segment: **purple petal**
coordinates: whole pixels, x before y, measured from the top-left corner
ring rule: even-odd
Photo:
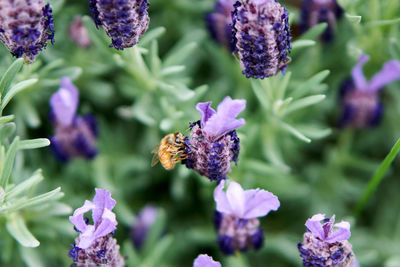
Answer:
[[[340,241],[346,240],[350,238],[351,234],[350,229],[350,225],[348,222],[344,221],[341,222],[334,225],[334,227],[338,229],[332,231],[325,240],[328,243],[334,243]]]
[[[221,267],[221,265],[220,263],[213,260],[213,258],[205,254],[201,254],[203,255],[199,255],[195,260],[193,264],[193,267]]]
[[[154,206],[150,205],[146,205],[141,211],[138,216],[138,220],[140,220],[141,224],[142,224],[148,227],[152,227],[151,226],[155,221],[157,217],[158,209]]]
[[[324,231],[320,221],[325,219],[325,214],[316,214],[311,218],[306,221],[305,226],[311,231],[314,236],[322,240],[324,240]]]
[[[87,212],[93,209],[94,209],[95,205],[90,201],[86,200],[83,206],[75,210],[72,217],[71,215],[69,218],[70,222],[74,224],[78,231],[82,232],[86,231],[87,226],[84,220],[83,215]]]
[[[231,214],[232,212],[231,206],[225,193],[223,190],[225,183],[225,182],[223,179],[219,184],[214,191],[214,199],[216,203],[216,210],[219,212],[226,214]]]
[[[117,202],[115,200],[111,198],[111,193],[104,189],[100,189],[96,188],[95,190],[96,192],[95,196],[93,200],[93,204],[95,205],[92,215],[95,226],[96,227],[100,224],[102,220],[103,214],[106,210],[111,211]]]
[[[277,197],[273,194],[269,192],[264,190],[257,189],[255,190],[245,190],[245,208],[244,219],[249,219],[266,216],[271,210],[275,211],[280,207],[280,203]]]
[[[215,110],[210,107],[211,106],[211,102],[202,102],[204,103],[199,103],[196,105],[196,109],[201,113],[201,125],[203,128],[205,124],[210,117],[216,113]]]
[[[82,248],[80,249],[85,249],[91,246],[91,244],[95,241],[95,237],[93,234],[94,230],[94,226],[92,225],[88,225],[85,231],[80,234],[79,238],[79,242],[77,243],[77,247]]]
[[[232,181],[228,187],[226,195],[230,205],[232,213],[237,216],[242,219],[244,214],[245,208],[245,193],[241,186],[237,183],[233,181]]]
[[[117,220],[116,222],[116,217],[114,213],[107,209],[105,209],[101,219],[101,223],[98,225],[93,233],[94,240],[96,240],[96,239],[107,235],[115,230],[116,230]]]
[[[362,90],[363,89],[367,89],[368,86],[367,81],[363,73],[362,67],[368,60],[369,62],[369,56],[365,54],[362,54],[359,59],[358,63],[356,65],[352,70],[352,76],[354,83],[356,87],[357,88]]]
[[[386,85],[399,79],[400,79],[400,62],[396,60],[391,60],[384,64],[384,65],[381,71],[374,75],[369,84],[369,90],[376,91],[380,89]]]
[[[215,138],[219,137],[224,134],[237,128],[245,124],[245,119],[236,119],[236,117],[239,113],[245,109],[246,104],[246,100],[239,100],[237,99],[233,100],[228,96],[218,105],[217,112],[210,117],[205,124],[204,131],[209,135]]]
[[[57,92],[51,96],[50,103],[52,110],[55,115],[57,122],[67,126],[71,125],[74,117],[75,117],[78,105],[79,99],[79,94],[78,89],[74,86],[69,78],[63,77],[61,80],[61,86]]]

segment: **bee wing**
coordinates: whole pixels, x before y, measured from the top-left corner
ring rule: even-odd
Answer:
[[[154,154],[152,159],[151,166],[154,167],[159,161],[158,152],[160,145],[161,144],[157,144],[154,148],[151,153],[153,153]]]
[[[159,149],[160,145],[161,144],[157,144],[153,149],[151,152],[152,153],[157,153]]]

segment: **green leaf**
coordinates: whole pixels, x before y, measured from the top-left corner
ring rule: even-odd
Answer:
[[[0,124],[4,124],[9,122],[13,120],[14,120],[15,116],[13,115],[8,115],[6,116],[0,116]]]
[[[263,87],[261,85],[259,81],[254,79],[251,79],[251,83],[253,91],[264,109],[268,109],[269,105],[269,103]]]
[[[0,140],[3,140],[10,137],[12,135],[13,135],[16,129],[16,126],[14,122],[10,122],[3,125],[0,125]]]
[[[306,40],[315,40],[325,31],[328,26],[328,25],[325,21],[324,23],[320,23],[316,25],[310,29],[305,33],[301,36],[301,39]]]
[[[358,15],[353,15],[346,13],[345,16],[351,23],[358,24],[361,22],[362,17]]]
[[[294,98],[298,98],[306,95],[319,86],[326,77],[330,74],[330,70],[325,70],[316,74],[309,79],[305,82],[301,83],[298,87],[294,89],[291,95]]]
[[[61,187],[59,187],[51,191],[37,196],[30,199],[26,201],[22,207],[19,207],[19,209],[29,207],[35,206],[44,203],[62,198],[64,194],[61,191]]]
[[[165,76],[172,75],[179,73],[185,70],[186,67],[182,65],[177,65],[179,66],[172,66],[164,68],[161,72],[161,76]]]
[[[147,256],[144,261],[140,266],[145,267],[157,267],[162,260],[162,259],[167,252],[171,247],[173,243],[173,238],[171,235],[167,235],[159,241],[153,245],[156,245],[152,248],[151,252],[151,255]]]
[[[20,215],[16,213],[11,213],[7,218],[7,220],[6,227],[8,231],[22,246],[27,247],[36,247],[40,245],[40,242],[31,234],[27,228],[23,219]]]
[[[43,178],[41,170],[37,170],[33,175],[24,181],[15,186],[12,190],[9,191],[6,195],[7,200],[17,197],[18,195],[35,186],[41,182],[44,178]]]
[[[180,65],[194,52],[197,47],[197,45],[195,42],[191,42],[183,46],[179,46],[179,51],[177,48],[173,48],[169,54],[168,54],[164,60],[163,65],[165,67],[176,65]]]
[[[292,44],[292,51],[294,51],[298,49],[310,47],[315,45],[317,41],[311,40],[299,39],[301,40],[294,41]]]
[[[29,79],[18,83],[14,85],[11,89],[7,91],[7,92],[3,99],[2,97],[1,110],[5,110],[4,109],[12,98],[18,93],[28,88],[38,82],[38,79],[34,78],[35,79]]]
[[[386,26],[394,25],[398,23],[400,23],[400,18],[396,18],[398,19],[386,20],[382,20],[369,22],[365,25],[368,27],[371,27]]]
[[[157,212],[157,216],[155,221],[148,232],[145,242],[143,246],[143,256],[144,254],[146,258],[147,257],[152,254],[154,249],[159,242],[162,233],[165,229],[165,225],[166,217],[165,213],[162,209],[158,209]]]
[[[22,150],[29,149],[33,149],[45,147],[50,145],[50,141],[46,138],[40,138],[36,139],[33,139],[20,141],[18,145],[18,149]]]
[[[19,249],[21,256],[24,261],[28,267],[44,267],[46,266],[42,259],[38,250],[33,248],[24,247],[20,246]]]
[[[300,140],[305,141],[303,142],[310,143],[311,141],[311,139],[310,139],[303,134],[298,130],[292,126],[284,122],[282,122],[280,123],[283,129],[284,129],[294,136]]]
[[[293,112],[307,107],[318,103],[324,100],[327,97],[324,95],[312,95],[314,96],[305,97],[292,102],[288,106],[284,111],[284,115],[287,115]]]
[[[11,65],[6,71],[3,76],[0,82],[0,92],[1,96],[5,91],[7,91],[10,85],[14,79],[16,75],[19,71],[23,65],[23,60],[22,58],[18,58],[20,59],[15,60]]]
[[[7,151],[5,160],[2,167],[0,179],[0,184],[4,189],[7,184],[13,168],[14,166],[14,162],[16,155],[18,149],[19,137],[15,137],[12,143],[8,149]]]
[[[138,254],[132,244],[132,242],[133,241],[127,240],[123,243],[123,255],[126,255],[127,257],[126,262],[128,266],[140,266],[140,258]]]
[[[145,33],[141,39],[140,38],[139,45],[141,46],[145,46],[151,42],[157,39],[161,36],[166,32],[166,28],[164,27],[158,27],[156,28],[151,30]]]

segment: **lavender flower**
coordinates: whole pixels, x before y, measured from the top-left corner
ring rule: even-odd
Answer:
[[[288,60],[288,54],[291,50],[289,25],[288,18],[288,11],[275,0],[240,0],[234,4],[235,9],[232,13],[232,23],[234,44],[235,48],[234,52],[238,54],[243,72],[247,78],[263,78],[276,75],[280,71],[284,72],[287,66]]]
[[[221,267],[221,265],[220,263],[213,260],[213,258],[205,254],[200,254],[195,260],[193,264],[193,267]]]
[[[223,190],[225,181],[221,181],[214,192],[214,198],[216,202],[216,214],[215,221],[219,236],[218,241],[221,250],[226,254],[232,254],[236,250],[244,251],[250,247],[257,249],[263,245],[264,236],[258,218],[265,216],[272,210],[276,211],[279,207],[280,203],[277,197],[268,191],[258,189],[252,190],[243,190],[241,186],[236,182],[232,181],[229,186],[226,193]]]
[[[85,48],[89,47],[91,45],[91,41],[87,31],[83,24],[83,22],[82,17],[78,16],[76,16],[70,25],[69,30],[69,35],[72,40],[79,46]]]
[[[232,24],[232,18],[231,13],[234,9],[234,5],[237,0],[218,0],[214,7],[215,12],[207,14],[206,19],[206,23],[210,32],[212,37],[219,43],[226,47],[232,52],[235,48],[233,45],[233,40],[231,24]]]
[[[158,209],[154,206],[150,205],[147,205],[142,209],[132,227],[131,231],[131,235],[133,242],[133,243],[137,249],[140,249],[144,243],[146,239],[148,232],[156,220],[157,216]]]
[[[319,23],[325,22],[329,25],[321,36],[323,41],[328,42],[333,39],[334,31],[336,27],[336,20],[342,16],[343,10],[338,4],[336,0],[305,0],[302,5],[301,12],[301,28],[303,32],[314,26]]]
[[[303,260],[303,266],[332,267],[356,267],[357,262],[353,253],[351,244],[347,240],[351,236],[349,223],[344,221],[334,224],[335,216],[333,216],[329,219],[325,219],[325,214],[315,214],[312,218],[307,220],[306,225],[308,231],[304,235],[303,243],[297,244]]]
[[[188,135],[185,140],[187,148],[185,152],[188,156],[183,162],[188,168],[192,168],[200,174],[209,178],[210,180],[218,182],[226,178],[226,174],[230,173],[230,161],[237,163],[240,148],[239,143],[240,141],[236,133],[236,129],[245,124],[245,119],[236,119],[236,116],[245,108],[246,100],[233,100],[228,96],[219,104],[216,111],[210,107],[211,102],[202,103],[198,103],[196,108],[201,114],[201,120],[191,124],[190,140]]]
[[[76,87],[74,86],[69,78],[63,77],[61,80],[61,87],[56,93],[51,96],[50,103],[52,109],[51,114],[52,119],[55,129],[55,136],[50,138],[52,148],[57,158],[63,161],[67,161],[73,157],[84,157],[89,159],[94,157],[97,153],[97,150],[95,146],[95,140],[97,136],[97,127],[96,122],[93,116],[87,115],[84,117],[77,116],[76,112],[77,110],[79,99],[79,93]]]
[[[70,221],[75,225],[75,229],[79,232],[79,236],[75,240],[75,244],[69,252],[69,256],[74,260],[75,264],[74,266],[82,267],[87,266],[98,266],[103,264],[106,266],[120,267],[124,266],[124,261],[119,252],[119,246],[116,241],[112,236],[116,228],[117,223],[115,215],[112,210],[117,202],[111,198],[111,193],[104,189],[99,189],[95,188],[96,193],[93,202],[86,200],[83,206],[75,210],[73,216],[69,217]],[[93,225],[89,225],[88,220],[83,218],[84,214],[92,209]]]
[[[115,49],[122,50],[125,48],[131,47],[137,44],[139,37],[143,35],[146,31],[149,23],[149,18],[147,10],[149,4],[148,0],[90,0],[89,4],[96,27],[103,26],[107,34],[112,40],[110,47],[114,47]]]
[[[379,92],[384,86],[399,79],[400,79],[400,62],[396,60],[391,60],[385,63],[381,71],[374,75],[368,83],[362,71],[363,65],[369,60],[369,56],[362,54],[357,64],[352,71],[352,79],[347,80],[342,86],[341,91],[341,106],[342,112],[340,125],[343,126],[349,125],[355,128],[364,128],[377,125],[381,119],[383,111],[383,106],[380,101]]]
[[[45,5],[42,0],[21,0],[17,1],[11,0],[5,0],[0,2],[0,38],[12,55],[18,58],[23,57],[26,62],[32,63],[40,51],[47,46],[47,41],[50,40],[54,45],[54,26],[52,12],[49,4]]]

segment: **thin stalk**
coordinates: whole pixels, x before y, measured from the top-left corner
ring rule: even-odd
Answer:
[[[357,217],[365,207],[367,203],[378,186],[382,180],[388,169],[391,164],[400,150],[400,138],[399,138],[389,153],[385,158],[377,170],[372,177],[365,190],[358,202],[354,210],[354,215]]]

